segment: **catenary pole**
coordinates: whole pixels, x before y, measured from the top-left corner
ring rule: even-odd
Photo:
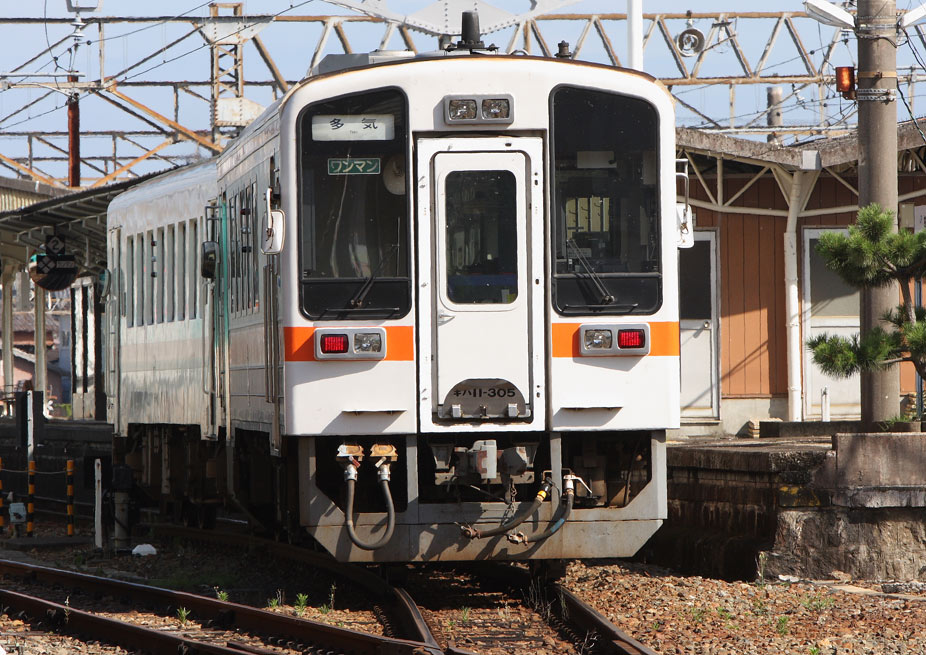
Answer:
[[[859,136],[859,207],[874,203],[896,214],[898,201],[897,178],[897,111],[895,98],[897,85],[896,68],[897,14],[895,0],[859,0],[857,17],[858,57],[857,93],[859,110],[858,128]],[[890,419],[898,414],[900,393],[899,372],[898,367],[889,367],[884,370],[867,372],[861,374],[861,405],[862,421],[869,424]],[[898,292],[894,286],[861,291],[860,321],[862,334],[882,325],[881,316],[898,304]]]

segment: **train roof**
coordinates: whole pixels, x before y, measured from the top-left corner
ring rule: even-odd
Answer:
[[[216,183],[216,159],[212,158],[203,162],[187,165],[173,169],[137,185],[115,197],[109,205],[108,214],[111,216],[130,206],[156,200],[173,194],[181,190],[199,186],[206,192],[215,195]]]

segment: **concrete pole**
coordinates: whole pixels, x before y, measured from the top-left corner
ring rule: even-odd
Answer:
[[[35,284],[34,313],[34,341],[35,353],[34,376],[34,390],[42,393],[43,403],[47,398],[47,372],[46,341],[45,290],[39,286]]]
[[[771,127],[778,127],[782,126],[782,111],[781,106],[783,98],[783,91],[781,86],[771,86],[767,88],[767,125]],[[767,142],[776,145],[780,145],[780,137],[774,133],[768,135]]]
[[[858,56],[857,92],[859,109],[858,129],[859,137],[859,207],[874,203],[896,213],[898,208],[897,151],[896,64],[896,4],[894,0],[859,0],[857,18]],[[900,394],[899,367],[894,366],[881,371],[866,372],[861,375],[861,409],[863,424],[886,420],[898,414]],[[860,304],[860,319],[862,334],[882,325],[881,316],[899,304],[898,290],[895,285],[878,289],[862,290]]]
[[[784,252],[787,330],[786,336],[787,352],[788,398],[788,422],[803,421],[803,400],[801,355],[802,351],[798,270],[797,227],[803,193],[803,171],[795,171],[792,176],[789,198],[787,223],[784,238]]]
[[[643,71],[643,0],[627,0],[627,33],[628,55],[628,67],[635,70]]]
[[[2,363],[4,384],[3,393],[11,393],[15,390],[13,351],[14,344],[13,323],[13,305],[12,301],[13,293],[14,272],[11,267],[4,267],[2,271],[2,278],[0,278],[0,287],[2,287],[2,332],[3,341],[2,350]]]

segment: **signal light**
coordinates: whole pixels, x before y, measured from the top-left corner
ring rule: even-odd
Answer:
[[[646,343],[645,334],[644,330],[640,329],[622,329],[618,331],[617,344],[619,348],[635,348],[637,349],[645,347]]]
[[[348,352],[349,346],[349,340],[347,334],[323,334],[321,338],[321,352],[325,354],[339,354]]]
[[[836,90],[842,94],[843,98],[853,100],[856,98],[855,87],[855,72],[854,67],[849,66],[835,67],[836,75]]]

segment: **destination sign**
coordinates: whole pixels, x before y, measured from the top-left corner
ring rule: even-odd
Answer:
[[[353,115],[341,114],[339,115],[317,115],[312,117],[312,137],[314,141],[385,141],[394,139],[394,116],[390,114],[371,114]]]
[[[381,169],[380,158],[328,158],[328,175],[350,175],[357,174],[366,175],[381,174]]]

